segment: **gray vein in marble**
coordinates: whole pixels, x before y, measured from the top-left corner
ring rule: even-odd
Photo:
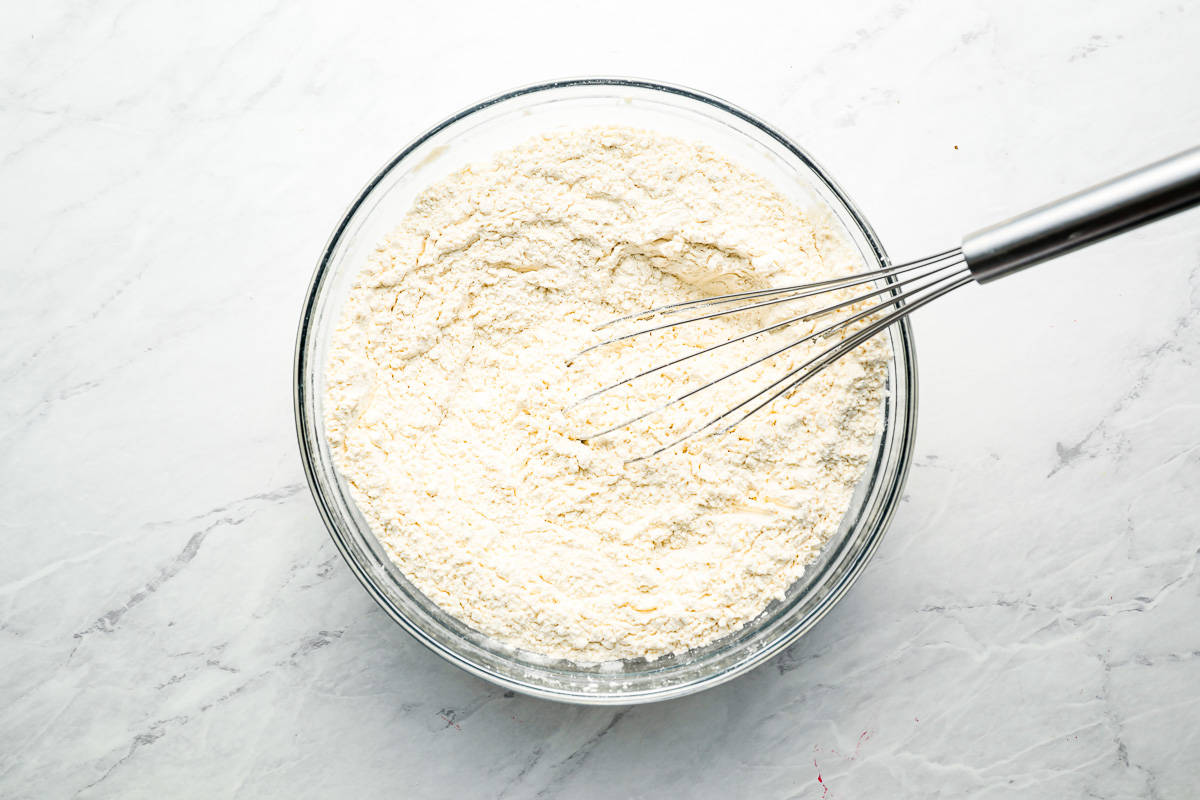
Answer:
[[[1070,446],[1060,441],[1054,445],[1059,459],[1048,474],[1048,478],[1082,458],[1095,457],[1090,449],[1102,443],[1108,435],[1108,422],[1112,416],[1126,409],[1141,396],[1160,364],[1159,359],[1167,353],[1177,354],[1187,363],[1192,363],[1182,342],[1190,342],[1196,335],[1196,323],[1200,316],[1200,266],[1189,274],[1190,303],[1186,312],[1177,319],[1168,335],[1159,343],[1145,350],[1139,358],[1144,363],[1139,370],[1132,385],[1118,400],[1111,410],[1081,438]]]
[[[537,794],[537,798],[556,797],[558,792],[586,763],[605,738],[632,709],[625,709],[614,713],[605,725],[562,760],[550,769],[554,776]]]
[[[200,530],[191,535],[180,552],[161,568],[157,575],[136,591],[119,607],[105,612],[87,629],[74,634],[75,639],[82,639],[92,633],[112,633],[126,614],[151,596],[168,581],[172,579],[193,560],[212,531],[222,526],[237,527],[252,517],[257,512],[252,508],[241,516],[227,515],[216,519]],[[306,487],[297,484],[270,491],[254,494],[235,502],[218,507],[190,519],[200,520],[227,513],[230,509],[263,501],[273,503],[293,497]],[[156,523],[160,526],[167,523]]]
[[[1158,790],[1153,772],[1145,767],[1130,760],[1127,743],[1122,739],[1123,721],[1112,709],[1109,700],[1109,694],[1111,690],[1110,678],[1113,665],[1105,654],[1099,657],[1103,672],[1100,693],[1097,699],[1103,704],[1104,718],[1116,748],[1116,758],[1123,767],[1134,770],[1145,777],[1144,796],[1153,800],[1160,800],[1161,796]]]
[[[100,777],[88,784],[72,796],[77,797],[92,789],[105,781],[110,775],[129,761],[141,748],[150,746],[166,735],[167,729],[172,725],[185,725],[188,721],[188,717],[183,716],[156,721],[145,731],[136,735],[133,739],[126,754],[121,757],[107,768]]]

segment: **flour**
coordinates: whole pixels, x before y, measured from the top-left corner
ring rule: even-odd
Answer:
[[[794,305],[687,326],[567,362],[569,356],[598,341],[594,326],[632,310],[711,294],[815,280],[859,269],[858,258],[827,222],[812,222],[768,183],[705,147],[631,128],[595,128],[544,135],[428,187],[362,268],[329,348],[325,425],[334,458],[371,528],[412,583],[449,613],[489,636],[537,653],[586,663],[682,652],[736,631],[783,594],[837,531],[853,490],[874,452],[890,352],[878,337],[721,437],[700,437],[644,461],[626,461],[676,437],[808,359],[829,341],[794,349],[731,381],[613,435],[584,441],[588,434],[814,329],[814,321],[792,325],[779,340],[754,340],[701,357],[563,413],[576,399],[636,370],[723,340],[760,322],[796,312]]]

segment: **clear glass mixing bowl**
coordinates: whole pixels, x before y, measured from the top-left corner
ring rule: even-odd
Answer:
[[[889,329],[892,352],[883,428],[875,455],[857,489],[839,533],[785,595],[739,631],[702,648],[649,662],[639,660],[584,666],[520,651],[477,633],[446,613],[410,584],[373,536],[333,463],[323,427],[324,369],[327,347],[352,280],[378,241],[403,218],[415,196],[428,184],[470,163],[546,130],[597,124],[617,124],[652,129],[706,143],[771,180],[801,207],[829,207],[870,270],[887,264],[887,256],[867,222],[838,186],[810,156],[775,129],[721,100],[688,89],[635,80],[595,78],[560,81],[519,89],[485,101],[438,124],[401,151],[361,191],[335,229],[314,274],[302,314],[295,355],[295,412],[299,441],[311,490],[333,539],[355,575],[383,609],[421,643],[455,665],[506,688],[550,699],[589,704],[627,704],[677,697],[720,684],[766,661],[811,628],[842,596],[871,559],[900,497],[912,453],[916,416],[916,373],[911,332],[907,320]]]

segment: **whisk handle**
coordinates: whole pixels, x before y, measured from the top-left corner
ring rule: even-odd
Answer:
[[[961,249],[971,273],[979,283],[985,283],[1186,209],[1200,204],[1200,147],[1196,147],[971,234],[964,238]]]

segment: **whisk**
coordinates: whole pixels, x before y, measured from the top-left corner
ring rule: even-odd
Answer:
[[[652,452],[630,459],[636,461],[654,456],[704,432],[725,433],[777,399],[788,394],[852,350],[921,307],[969,283],[984,284],[1083,247],[1200,204],[1200,146],[965,236],[960,246],[916,261],[812,283],[754,290],[679,302],[635,312],[604,323],[597,331],[630,320],[654,320],[654,324],[601,341],[572,357],[657,331],[776,306],[855,287],[868,287],[849,300],[840,300],[695,351],[621,379],[577,400],[572,408],[632,382],[715,350],[793,325],[844,312],[833,322],[650,409],[583,438],[590,441],[641,421],[806,342],[818,342],[864,323],[781,377],[731,407]],[[866,301],[873,301],[865,310],[857,307]]]

